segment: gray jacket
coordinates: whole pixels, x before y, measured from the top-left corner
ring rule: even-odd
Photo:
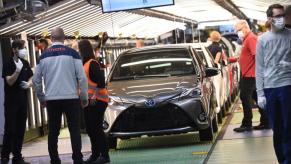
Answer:
[[[57,100],[71,99],[75,99],[80,97],[81,100],[87,100],[88,96],[87,92],[88,88],[87,80],[79,54],[74,50],[60,43],[56,43],[51,47],[49,48],[41,55],[39,63],[36,68],[34,77],[33,78],[33,82],[38,97],[40,101]],[[43,87],[45,88],[45,92],[43,92]],[[44,80],[44,86],[42,85]],[[80,90],[80,96],[78,95]]]
[[[268,88],[276,88],[291,85],[291,31],[286,29],[282,31],[277,33],[271,32],[267,32],[260,36],[257,43],[256,56],[256,85],[259,97],[264,95],[263,89]]]

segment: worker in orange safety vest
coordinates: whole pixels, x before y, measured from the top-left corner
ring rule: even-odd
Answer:
[[[79,52],[83,61],[84,70],[88,79],[88,90],[89,104],[84,110],[84,115],[86,127],[87,132],[91,142],[91,147],[92,153],[90,157],[84,162],[87,164],[93,164],[97,163],[98,164],[111,162],[110,161],[108,150],[108,146],[105,134],[103,130],[103,126],[104,114],[106,109],[108,105],[109,99],[108,92],[105,86],[105,79],[104,70],[99,63],[95,58],[93,49],[91,43],[87,40],[81,40],[78,44]]]

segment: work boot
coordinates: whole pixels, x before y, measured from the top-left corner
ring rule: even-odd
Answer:
[[[24,161],[24,158],[13,158],[12,160],[12,164],[31,164],[28,162]]]
[[[8,164],[9,162],[9,158],[7,158],[3,157],[2,159],[1,157],[1,164]]]
[[[97,157],[96,156],[92,156],[92,155],[83,163],[87,164],[91,164],[97,160]]]
[[[82,160],[77,160],[72,163],[74,164],[84,164],[84,161]]]
[[[250,126],[243,126],[243,125],[237,128],[232,129],[236,132],[241,133],[239,132],[251,131],[252,129],[252,127]]]
[[[60,159],[56,159],[54,160],[50,160],[50,163],[53,164],[61,164],[61,160]]]
[[[110,161],[109,157],[105,158],[107,157],[99,156],[96,161],[95,161],[91,164],[110,164]]]
[[[266,125],[261,123],[258,125],[253,127],[254,130],[261,130],[270,129],[272,128],[268,125]]]

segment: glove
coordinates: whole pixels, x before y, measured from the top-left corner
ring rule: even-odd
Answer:
[[[29,83],[25,81],[21,81],[20,86],[22,89],[27,89],[31,87],[30,83]]]
[[[264,96],[258,96],[258,106],[263,109],[266,109],[266,97]]]
[[[18,72],[18,73],[22,70],[23,66],[23,65],[22,61],[18,59],[17,63],[15,60],[14,62],[16,66],[16,72]]]

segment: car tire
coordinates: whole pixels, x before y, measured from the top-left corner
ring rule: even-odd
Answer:
[[[209,127],[205,129],[199,130],[199,135],[200,141],[213,141],[214,137],[212,122],[213,121],[210,121],[210,125]]]
[[[219,124],[222,124],[223,120],[222,109],[222,107],[219,113],[217,113],[217,120]]]
[[[115,137],[107,137],[107,140],[109,149],[116,149],[117,147],[117,138]]]
[[[213,132],[217,132],[218,130],[218,119],[216,114],[214,114],[214,118],[212,120]]]
[[[226,103],[223,103],[225,104],[221,107],[221,111],[220,111],[223,118],[226,116]]]

